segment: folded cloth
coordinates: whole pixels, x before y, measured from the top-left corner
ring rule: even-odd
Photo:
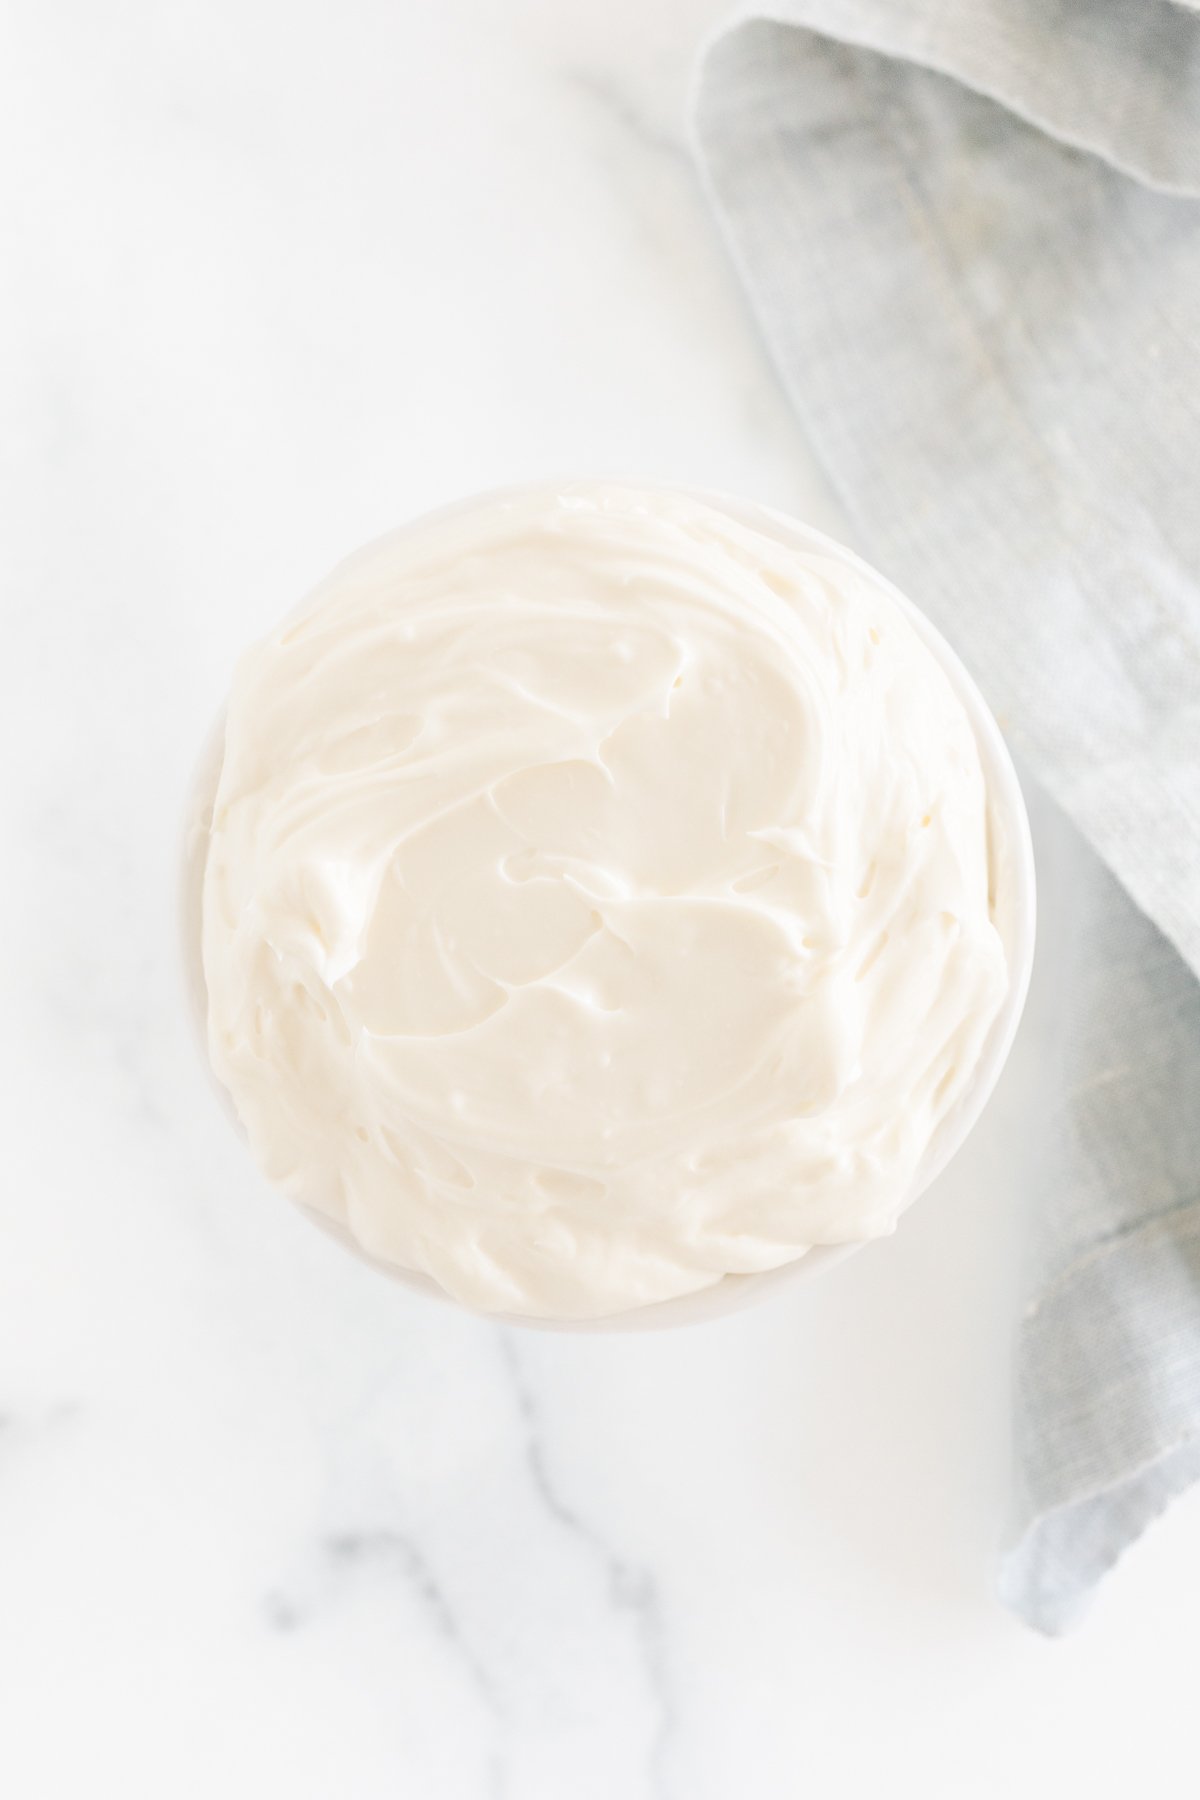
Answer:
[[[1002,1566],[1003,1597],[1039,1629],[1063,1630],[1125,1547],[1200,1467],[1200,416],[1200,10],[1167,0],[781,0],[771,16],[736,20],[706,50],[697,96],[697,149],[719,218],[782,378],[866,550],[927,610],[969,663],[1025,761],[1090,843],[1070,965],[1061,970],[1064,1065],[1038,1181],[1042,1241],[1017,1346],[1019,1528]]]

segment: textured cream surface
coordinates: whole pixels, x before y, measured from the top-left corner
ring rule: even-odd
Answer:
[[[1003,951],[989,917],[985,788],[970,724],[947,678],[877,577],[820,538],[805,548],[682,493],[571,484],[500,497],[426,520],[357,555],[241,664],[231,694],[202,902],[210,1052],[266,1173],[301,1202],[344,1224],[371,1255],[431,1276],[471,1306],[548,1317],[595,1317],[787,1262],[814,1245],[865,1239],[890,1230],[937,1125],[967,1084],[1007,985]]]

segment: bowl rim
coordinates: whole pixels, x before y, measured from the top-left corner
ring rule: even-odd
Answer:
[[[754,528],[767,527],[797,547],[825,552],[851,564],[884,589],[946,674],[967,714],[979,752],[986,788],[991,912],[1005,949],[1010,985],[986,1039],[971,1082],[937,1127],[898,1218],[927,1190],[962,1148],[993,1094],[1017,1034],[1031,981],[1036,933],[1036,874],[1031,831],[1019,778],[999,726],[973,677],[938,628],[906,594],[858,553],[828,533],[765,503],[684,482],[578,477],[523,482],[477,492],[423,512],[360,547],[332,568],[319,587],[412,529],[463,511],[558,488],[607,486],[692,498]],[[596,1318],[547,1318],[472,1309],[423,1273],[383,1261],[367,1252],[343,1225],[303,1205],[304,1215],[357,1257],[410,1291],[495,1323],[548,1331],[623,1332],[671,1328],[723,1318],[830,1268],[874,1240],[813,1247],[773,1270],[724,1274],[704,1288]],[[213,1072],[207,1050],[207,1002],[200,943],[203,879],[212,803],[221,768],[225,714],[223,705],[204,743],[189,781],[180,870],[179,917],[183,977],[190,1017],[205,1070],[237,1134],[245,1136],[230,1095]],[[303,611],[315,590],[310,590],[292,611]]]

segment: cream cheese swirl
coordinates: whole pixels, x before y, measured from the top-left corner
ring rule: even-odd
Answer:
[[[578,484],[488,498],[402,530],[342,565],[295,616],[244,657],[232,687],[203,885],[202,943],[210,1054],[265,1172],[298,1200],[344,1227],[373,1258],[427,1275],[474,1308],[543,1317],[599,1317],[788,1262],[812,1246],[867,1239],[891,1230],[939,1122],[967,1085],[1007,985],[1004,951],[990,917],[986,798],[977,745],[961,701],[883,583],[855,559],[814,535],[811,547],[680,492]]]

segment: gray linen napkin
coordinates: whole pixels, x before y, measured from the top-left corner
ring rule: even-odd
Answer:
[[[1021,755],[1090,843],[1070,962],[1060,970],[1065,1063],[1039,1172],[1041,1232],[1030,1304],[1019,1331],[1017,1449],[1023,1489],[1019,1529],[1001,1571],[1004,1598],[1040,1629],[1063,1630],[1126,1545],[1200,1469],[1200,204],[1200,13],[1164,0],[783,0],[773,17],[737,21],[709,46],[701,70],[696,119],[700,158],[733,254],[788,391],[868,553],[930,613],[974,670]]]

